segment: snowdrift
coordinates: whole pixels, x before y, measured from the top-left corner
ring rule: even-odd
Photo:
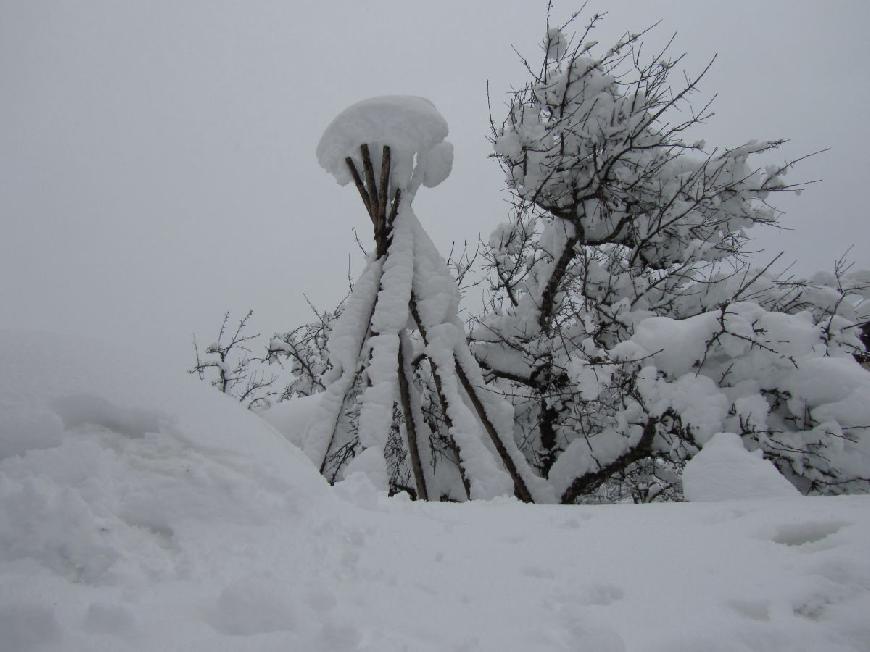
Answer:
[[[459,505],[421,504],[383,496],[358,474],[330,489],[302,453],[262,419],[188,376],[146,368],[147,355],[54,336],[5,332],[0,334],[0,648],[1,652],[132,650],[477,651],[545,650],[644,651],[856,651],[870,648],[870,498],[863,496],[637,506],[573,507],[523,505],[508,499]]]

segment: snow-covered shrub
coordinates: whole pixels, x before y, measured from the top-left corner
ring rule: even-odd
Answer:
[[[290,378],[278,397],[279,402],[296,397],[308,396],[322,391],[325,387],[322,381],[323,376],[331,369],[327,345],[333,327],[340,316],[347,296],[332,310],[320,310],[309,302],[314,318],[290,331],[274,334],[267,344],[265,360],[286,370],[290,374]]]
[[[250,322],[254,312],[250,310],[231,333],[228,326],[231,313],[226,312],[216,341],[202,350],[194,338],[195,363],[189,372],[208,382],[220,391],[236,398],[250,409],[259,410],[268,409],[276,403],[299,397],[306,397],[324,390],[322,376],[332,368],[328,357],[327,343],[334,324],[340,315],[344,304],[343,299],[334,309],[321,311],[313,303],[309,302],[314,318],[289,331],[275,333],[267,341],[263,350],[260,334],[250,332]],[[253,347],[261,350],[261,354],[255,354]]]
[[[514,404],[515,437],[530,463],[548,478],[562,502],[575,502],[625,480],[628,470],[659,461],[678,468],[719,431],[739,433],[747,449],[760,450],[803,492],[829,493],[867,489],[870,472],[870,376],[852,357],[864,351],[858,328],[868,320],[870,277],[839,261],[833,274],[821,274],[809,280],[783,279],[749,267],[744,254],[749,228],[777,223],[778,214],[768,203],[773,193],[801,190],[782,179],[795,162],[763,167],[756,159],[775,151],[782,141],[753,141],[733,148],[715,149],[685,136],[711,116],[708,104],[694,111],[688,102],[708,68],[673,88],[670,77],[678,61],[665,50],[644,61],[640,34],[629,33],[600,54],[589,36],[601,16],[595,15],[582,35],[570,38],[560,29],[548,29],[542,65],[526,85],[513,93],[503,125],[493,127],[492,142],[514,200],[514,216],[492,232],[483,254],[489,278],[488,309],[474,321],[473,350],[491,385]],[[644,475],[645,491],[661,484]]]
[[[251,309],[238,323],[234,329],[230,328],[230,312],[226,313],[220,327],[217,339],[201,351],[194,337],[195,364],[188,372],[197,375],[201,380],[206,381],[223,393],[230,395],[251,409],[261,409],[269,406],[277,393],[274,387],[278,377],[265,365],[266,359],[254,355],[250,347],[252,342],[256,341],[260,334],[248,332],[249,322],[254,313]]]

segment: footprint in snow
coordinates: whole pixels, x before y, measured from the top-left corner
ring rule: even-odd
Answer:
[[[580,514],[580,515],[572,517],[564,521],[558,522],[555,524],[562,529],[577,529],[582,527],[583,523],[592,519],[592,514]]]
[[[841,522],[806,522],[808,523],[789,524],[783,525],[777,528],[772,538],[773,543],[789,546],[801,546],[816,543],[834,534],[848,524]]]
[[[730,608],[738,614],[748,619],[760,622],[766,622],[770,620],[770,606],[768,601],[762,600],[733,599],[727,603]]]
[[[597,584],[584,589],[580,597],[582,603],[588,605],[603,606],[607,606],[620,600],[624,597],[624,593],[622,589],[614,585],[604,584]]]
[[[269,582],[253,579],[243,579],[226,587],[218,597],[214,606],[208,615],[208,622],[217,630],[224,634],[236,636],[248,636],[262,633],[293,630],[296,625],[295,609],[282,593],[279,586],[274,586]]]
[[[524,576],[540,579],[555,579],[556,575],[553,571],[544,567],[534,566],[524,566],[521,571]]]
[[[58,642],[62,636],[61,629],[55,617],[53,608],[45,605],[37,604],[20,603],[5,606],[0,609],[0,649],[27,652],[43,649],[50,644]]]

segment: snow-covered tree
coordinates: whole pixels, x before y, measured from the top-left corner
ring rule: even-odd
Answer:
[[[749,228],[777,224],[778,212],[768,204],[772,194],[802,190],[782,179],[797,161],[764,167],[756,161],[775,152],[783,140],[751,141],[736,147],[714,149],[691,137],[711,115],[709,102],[695,110],[689,101],[710,66],[673,84],[680,57],[670,57],[668,48],[646,57],[641,33],[629,33],[604,50],[590,38],[602,15],[594,15],[580,35],[567,36],[568,24],[547,29],[540,67],[524,62],[531,80],[512,94],[503,124],[493,122],[492,143],[514,201],[514,215],[491,234],[483,254],[489,279],[488,308],[474,323],[472,348],[491,385],[515,407],[515,439],[532,466],[548,479],[562,502],[574,502],[627,481],[637,500],[668,494],[681,465],[718,431],[738,432],[748,449],[758,449],[804,492],[867,490],[870,473],[870,376],[852,356],[863,349],[858,328],[868,320],[870,275],[851,271],[841,260],[834,272],[805,281],[786,280],[750,267],[745,245]]]

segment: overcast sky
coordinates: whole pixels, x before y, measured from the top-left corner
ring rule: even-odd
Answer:
[[[367,218],[352,187],[339,188],[318,166],[313,152],[323,128],[346,105],[375,94],[411,94],[429,97],[447,118],[455,148],[454,173],[443,185],[419,193],[416,211],[445,254],[452,240],[474,240],[505,217],[500,171],[488,157],[486,83],[489,79],[497,115],[510,85],[524,83],[523,71],[509,45],[535,58],[544,31],[544,2],[524,0],[337,1],[82,1],[0,0],[0,325],[128,338],[137,347],[187,366],[192,332],[210,341],[224,311],[256,310],[256,326],[266,332],[291,328],[308,316],[302,292],[326,308],[343,295],[349,254],[357,271],[361,265],[351,228],[370,240]],[[662,20],[653,43],[677,32],[676,51],[686,51],[685,69],[697,72],[715,52],[720,55],[702,90],[719,94],[715,117],[700,135],[711,145],[735,145],[749,139],[790,138],[781,159],[827,147],[832,149],[800,166],[792,180],[824,178],[800,197],[781,202],[789,232],[756,233],[758,246],[785,254],[803,274],[826,267],[851,244],[857,265],[870,268],[868,213],[864,196],[870,181],[868,110],[870,103],[869,3],[865,0],[826,2],[788,0],[592,2],[589,7],[611,12],[595,38],[606,45],[622,32]],[[556,8],[562,16],[577,6],[564,0]]]

